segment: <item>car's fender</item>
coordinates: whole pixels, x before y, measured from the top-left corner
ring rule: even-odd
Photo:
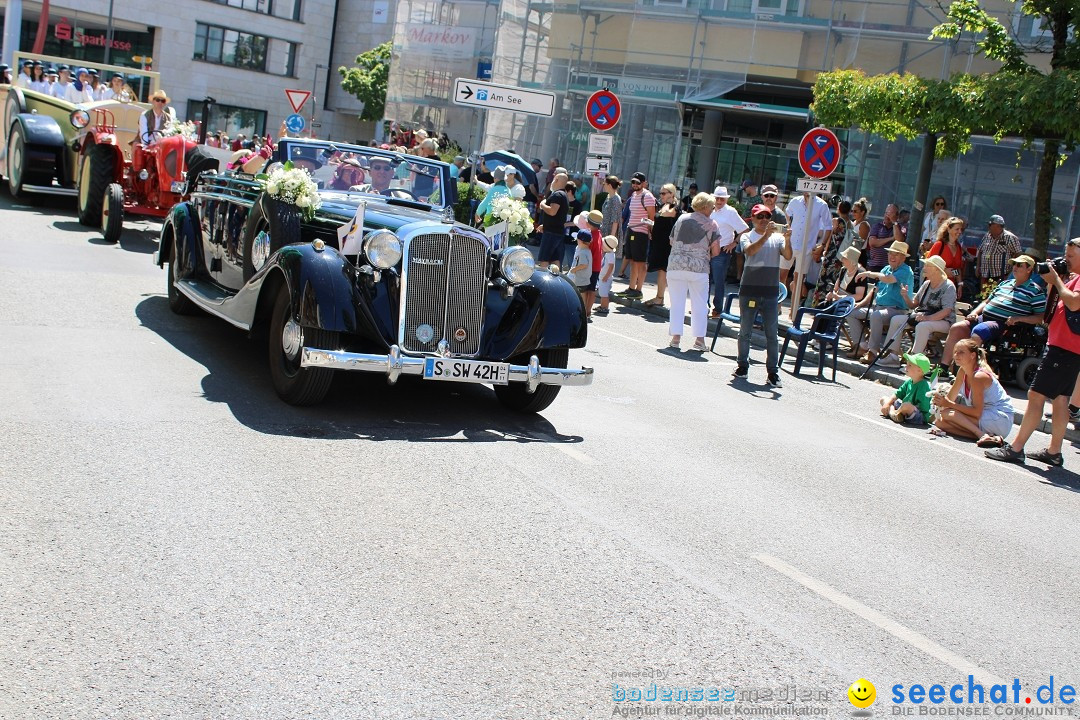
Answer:
[[[41,147],[63,148],[66,144],[59,124],[56,119],[46,115],[34,113],[20,113],[13,118],[12,124],[18,123],[22,128],[25,140],[29,144]]]
[[[205,274],[205,263],[201,255],[202,242],[201,237],[201,230],[195,208],[187,201],[173,207],[162,226],[159,244],[158,265],[162,267],[166,261],[171,262],[174,242],[177,253],[178,278],[186,278]]]
[[[587,339],[587,322],[584,306],[579,291],[564,277],[539,269],[528,282],[515,288],[508,298],[502,290],[492,287],[488,294],[485,325],[487,329],[484,345],[486,357],[506,359],[526,354],[538,349],[584,347]]]

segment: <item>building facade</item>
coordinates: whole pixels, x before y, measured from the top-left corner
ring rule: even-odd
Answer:
[[[47,17],[41,18],[41,3],[23,2],[17,50],[32,52],[41,25],[45,39],[42,53],[71,59],[72,66],[105,63],[112,5],[112,37],[107,59],[110,64],[156,70],[181,119],[203,121],[204,99],[213,98],[206,121],[209,131],[225,131],[230,137],[277,136],[284,119],[293,112],[284,91],[289,88],[313,93],[301,110],[308,126],[302,134],[362,142],[371,139],[376,124],[358,120],[364,106],[353,96],[341,90],[338,67],[354,65],[356,56],[391,38],[395,0],[174,0],[159,9],[136,0],[58,0],[50,3]]]
[[[614,171],[623,177],[641,169],[657,184],[671,181],[683,188],[692,180],[705,190],[717,181],[737,187],[745,180],[775,183],[790,193],[800,175],[796,151],[802,135],[816,124],[809,113],[813,81],[825,69],[859,68],[870,74],[897,72],[944,79],[957,72],[992,72],[997,65],[978,55],[971,35],[947,43],[928,36],[945,17],[936,5],[909,0],[585,0],[473,2],[399,0],[387,117],[442,129],[465,147],[483,150],[512,149],[525,157],[556,158],[573,171],[584,172],[589,127],[584,116],[585,99],[605,86],[620,97],[623,115],[615,129]],[[961,158],[936,163],[930,194],[940,194],[975,227],[983,227],[991,214],[1001,213],[1021,238],[1031,235],[1038,151],[976,138],[974,150]],[[921,146],[918,141],[889,143],[857,132],[840,132],[847,152],[833,183],[837,194],[872,199],[878,216],[889,201],[910,207]],[[452,104],[449,94],[456,77],[476,78],[490,66],[491,82],[555,92],[559,100],[553,118],[542,118],[504,111],[477,111]],[[419,53],[402,39],[404,31],[420,22],[429,28],[468,29],[474,41],[473,58],[450,62],[436,52]],[[1059,171],[1054,196],[1057,237],[1079,235],[1080,219],[1074,217],[1079,163],[1071,157]],[[1024,40],[1037,44],[1043,32],[1006,0],[989,0],[983,3]],[[1047,56],[1032,56],[1047,65]]]

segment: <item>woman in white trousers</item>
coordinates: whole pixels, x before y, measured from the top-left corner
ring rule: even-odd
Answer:
[[[956,287],[949,281],[945,261],[941,256],[933,256],[924,260],[923,269],[924,282],[913,298],[904,297],[909,309],[916,311],[911,315],[916,322],[910,355],[918,354],[923,352],[932,333],[948,333],[955,319]],[[901,367],[899,334],[908,322],[909,314],[899,314],[890,319],[887,337],[895,339],[887,356],[883,354],[877,363],[885,367]]]
[[[696,352],[706,352],[705,337],[708,316],[709,272],[711,247],[717,236],[718,228],[710,216],[715,206],[714,198],[706,193],[700,193],[693,198],[691,205],[693,212],[682,215],[677,221],[671,233],[671,250],[667,268],[668,291],[671,301],[669,332],[671,336],[670,348],[679,349],[684,323],[686,299],[689,295],[691,307],[691,331],[695,338],[692,350]]]

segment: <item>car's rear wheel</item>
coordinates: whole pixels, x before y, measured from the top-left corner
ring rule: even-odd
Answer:
[[[312,405],[322,401],[329,391],[333,376],[333,369],[300,367],[302,350],[305,345],[325,349],[336,349],[338,342],[338,333],[310,327],[302,327],[297,321],[288,287],[283,284],[279,289],[274,305],[269,330],[268,348],[271,377],[275,390],[280,398],[291,405],[301,406]]]
[[[178,250],[176,242],[173,238],[170,257],[167,270],[167,294],[170,310],[174,313],[180,315],[196,315],[198,309],[192,300],[178,290],[176,284],[179,279]]]
[[[23,127],[17,122],[11,126],[7,149],[7,165],[9,189],[13,197],[22,197],[25,193],[25,185],[51,185],[55,162],[50,162],[45,153],[35,151],[34,147],[27,142]]]
[[[537,413],[549,407],[554,401],[561,390],[561,386],[553,385],[539,385],[533,393],[528,393],[525,383],[515,383],[494,386],[495,393],[500,402],[509,409],[524,413]],[[566,369],[568,362],[569,350],[565,348],[540,350],[533,353],[538,357],[541,367],[558,368]],[[527,355],[520,364],[528,364]]]
[[[101,229],[105,240],[109,242],[117,242],[122,232],[124,196],[122,186],[117,183],[112,183],[107,186],[103,202]]]
[[[112,147],[94,143],[81,155],[78,186],[78,219],[81,224],[92,227],[100,227],[102,223],[103,205],[101,199],[105,197],[106,190],[115,178],[115,153]]]

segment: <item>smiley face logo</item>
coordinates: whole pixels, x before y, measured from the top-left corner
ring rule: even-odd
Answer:
[[[864,678],[860,678],[848,688],[848,697],[851,704],[857,708],[864,709],[868,707],[874,703],[876,699],[876,690],[873,684]]]

